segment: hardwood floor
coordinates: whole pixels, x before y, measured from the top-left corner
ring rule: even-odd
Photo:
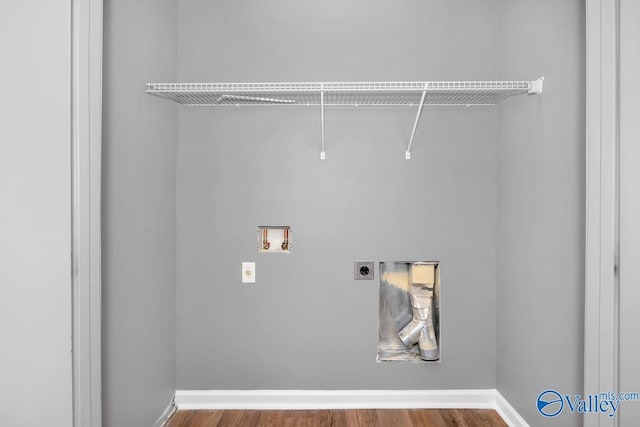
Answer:
[[[396,409],[390,410],[368,409],[356,410],[326,410],[268,411],[246,410],[177,411],[169,421],[166,427],[314,427],[328,426],[337,427],[419,427],[498,427],[507,425],[495,411],[486,409]]]

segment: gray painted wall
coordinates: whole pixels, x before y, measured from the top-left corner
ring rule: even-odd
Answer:
[[[69,1],[52,2],[47,0],[28,2],[13,0],[3,2],[0,17],[0,77],[5,84],[0,102],[0,290],[0,426],[72,425],[71,302],[71,151],[71,68],[71,6]]]
[[[620,340],[620,380],[619,389],[621,393],[639,389],[640,381],[640,367],[638,363],[640,356],[640,343],[638,339],[638,326],[640,322],[640,273],[640,202],[637,195],[640,178],[640,143],[640,124],[638,120],[638,109],[635,96],[639,95],[640,91],[635,81],[640,71],[640,29],[637,25],[640,15],[640,3],[632,0],[623,0],[620,4],[620,222]],[[637,424],[640,419],[640,402],[626,402],[621,404],[619,416],[620,426]]]
[[[103,404],[105,426],[147,426],[153,424],[170,402],[175,389],[175,170],[177,119],[175,106],[144,94],[146,81],[174,81],[176,77],[176,27],[177,3],[173,0],[106,0],[104,7],[104,94],[103,177]]]
[[[501,16],[500,74],[503,78],[516,79],[545,76],[544,94],[526,101],[511,98],[499,106],[498,189],[497,385],[498,389],[531,425],[579,426],[582,421],[578,415],[564,414],[553,419],[545,419],[536,412],[535,403],[539,393],[550,388],[569,394],[582,392],[583,361],[585,154],[585,10],[583,1],[534,1],[503,1]]]
[[[495,388],[496,310],[497,134],[497,109],[426,110],[410,162],[403,158],[416,110],[332,109],[326,113],[327,160],[319,161],[320,142],[319,111],[315,109],[180,109],[177,178],[177,389],[394,389]],[[486,79],[495,78],[497,29],[496,2],[440,1],[243,1],[183,0],[179,7],[178,81],[264,81]],[[442,282],[442,362],[432,365],[376,363],[378,294],[377,281],[353,281],[353,261],[357,259],[388,260],[440,260]],[[256,230],[258,225],[292,225],[293,254],[287,255],[256,254]],[[241,261],[256,261],[257,285],[240,285]]]

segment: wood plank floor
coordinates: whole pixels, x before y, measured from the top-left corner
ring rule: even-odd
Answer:
[[[495,411],[487,409],[399,409],[387,410],[369,409],[356,410],[324,410],[268,411],[246,410],[217,410],[177,411],[168,422],[167,427],[316,427],[332,426],[339,427],[420,427],[499,427],[507,425]]]

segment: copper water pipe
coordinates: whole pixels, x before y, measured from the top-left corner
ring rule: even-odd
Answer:
[[[283,228],[283,241],[281,245],[282,250],[288,250],[289,244],[289,231],[286,227],[284,230]]]

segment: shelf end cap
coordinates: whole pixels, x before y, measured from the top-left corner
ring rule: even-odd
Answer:
[[[528,93],[531,95],[538,94],[542,93],[544,77],[540,77],[540,78],[532,82],[531,87]]]

